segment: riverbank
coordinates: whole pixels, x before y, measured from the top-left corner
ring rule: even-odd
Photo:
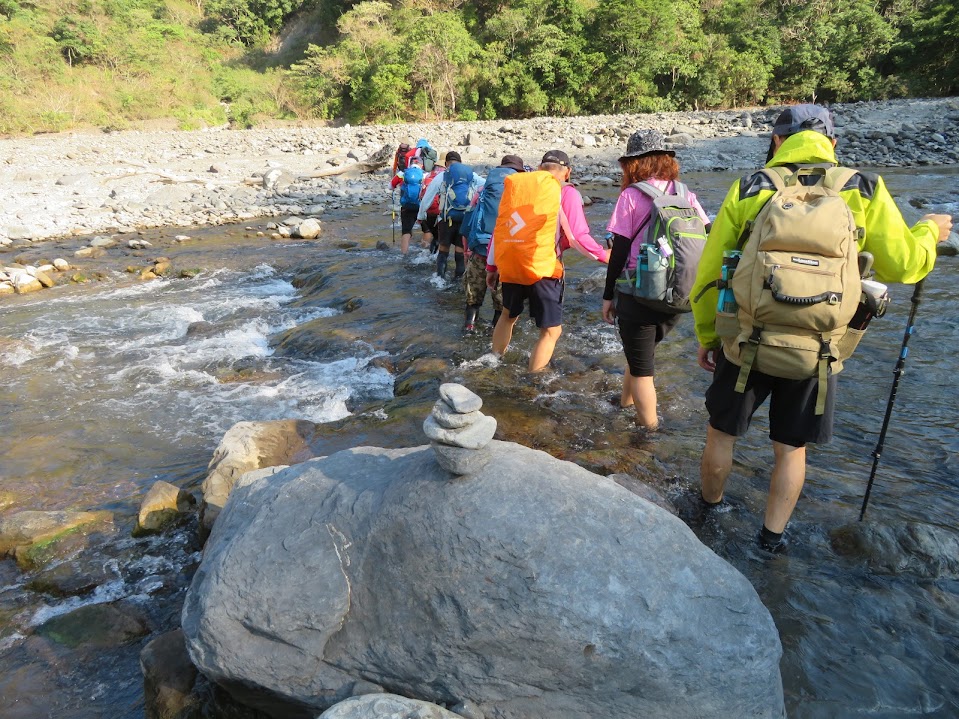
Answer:
[[[619,180],[617,160],[631,131],[650,126],[667,134],[686,171],[740,170],[761,164],[778,107],[737,111],[713,111],[476,122],[345,127],[300,127],[241,130],[69,133],[0,140],[0,179],[6,190],[0,201],[0,249],[19,250],[49,239],[72,240],[83,235],[129,233],[149,228],[168,228],[169,239],[189,234],[189,228],[292,215],[318,217],[329,211],[384,201],[388,171],[323,177],[315,176],[365,159],[405,138],[428,137],[441,152],[455,148],[467,163],[483,168],[497,164],[502,154],[515,153],[534,165],[547,149],[567,149],[575,166],[574,181],[613,185]],[[833,106],[839,138],[840,159],[853,166],[900,167],[959,164],[959,98],[853,103]]]

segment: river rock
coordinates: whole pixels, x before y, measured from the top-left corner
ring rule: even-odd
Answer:
[[[0,556],[10,553],[15,549],[49,543],[72,531],[112,521],[112,513],[105,511],[88,512],[66,511],[39,511],[25,510],[8,516],[0,517]]]
[[[321,233],[322,229],[319,221],[313,218],[302,221],[297,227],[296,232],[297,236],[303,239],[316,239]]]
[[[199,699],[193,692],[198,674],[187,653],[182,630],[178,629],[161,635],[150,641],[140,654],[140,664],[144,679],[144,703],[145,719],[178,719],[187,716],[187,712],[199,705]]]
[[[117,243],[115,239],[103,236],[95,236],[90,242],[90,247],[97,248],[107,248],[115,246]]]
[[[21,294],[25,294],[43,289],[41,282],[26,272],[20,272],[12,275],[12,285],[16,293]]]
[[[202,485],[203,496],[201,523],[204,531],[209,531],[238,479],[246,472],[271,466],[292,464],[304,461],[314,456],[308,442],[315,432],[316,424],[303,420],[280,420],[259,422],[239,422],[225,433],[208,466],[208,474]]]
[[[35,274],[35,278],[43,287],[48,288],[54,287],[56,284],[49,275],[43,272],[38,269]]]
[[[959,252],[959,235],[955,232],[951,232],[948,238],[944,241],[938,243],[936,248],[938,256],[956,256]]]
[[[0,295],[15,294],[16,290],[12,283],[4,281],[0,281]]]
[[[493,441],[491,461],[480,472],[451,481],[427,447],[404,449],[355,448],[304,463],[236,489],[214,528],[184,603],[182,623],[190,656],[202,673],[227,689],[259,690],[259,695],[318,712],[350,697],[358,679],[375,682],[390,692],[446,706],[470,700],[485,716],[500,719],[594,719],[598,717],[783,717],[784,708],[779,663],[782,649],[772,619],[747,579],[702,544],[682,521],[603,477],[517,444]]]
[[[492,453],[487,446],[477,449],[470,449],[453,446],[434,441],[430,443],[436,460],[438,464],[452,474],[459,476],[476,473],[486,465],[492,457]]]
[[[864,559],[873,573],[893,575],[908,574],[925,578],[945,578],[953,580],[959,578],[959,533],[947,528],[916,522],[911,522],[895,525],[874,525],[867,522],[856,522],[830,531],[830,537],[833,548],[840,555]]]
[[[442,428],[451,429],[459,429],[473,424],[485,416],[481,412],[477,411],[465,413],[459,413],[448,403],[444,400],[440,399],[435,404],[432,410],[431,415]]]
[[[95,604],[83,606],[68,613],[54,617],[37,628],[37,633],[64,646],[74,648],[89,646],[106,648],[120,646],[134,641],[148,634],[150,630],[146,619],[141,611],[128,604],[119,602],[110,604]]]
[[[134,530],[134,536],[141,536],[157,532],[174,523],[194,505],[196,501],[193,495],[167,482],[157,481],[152,486],[143,500],[140,507],[137,524]]]
[[[445,383],[440,386],[440,396],[458,413],[466,413],[481,410],[483,402],[480,397],[462,385],[454,383]]]
[[[373,694],[348,699],[335,705],[320,715],[319,719],[463,719],[460,715],[450,712],[435,704],[392,694]]]
[[[61,258],[57,258],[53,260],[53,265],[56,270],[63,272],[68,271],[70,267],[69,263],[65,260]]]
[[[497,424],[495,418],[483,415],[478,422],[459,429],[449,429],[441,427],[431,414],[424,422],[423,429],[428,438],[436,442],[466,449],[480,449],[486,446],[494,436]]]

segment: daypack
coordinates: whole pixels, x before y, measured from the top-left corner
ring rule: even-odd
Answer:
[[[431,172],[435,167],[438,160],[438,154],[436,150],[429,146],[421,148],[420,155],[424,171]]]
[[[424,169],[424,165],[420,148],[412,148],[407,152],[405,160],[406,166],[409,167],[415,166]]]
[[[423,183],[424,174],[422,169],[414,165],[409,167],[405,170],[400,194],[400,204],[404,207],[419,207],[421,192],[421,187]]]
[[[674,194],[667,193],[646,182],[635,183],[630,185],[653,200],[650,217],[633,238],[633,245],[638,244],[636,272],[626,270],[615,286],[621,293],[633,295],[638,302],[660,312],[671,313],[683,313],[691,311],[690,294],[695,281],[697,269],[706,241],[705,225],[697,210],[689,200],[688,189],[682,182],[674,181]]]
[[[422,200],[428,188],[437,175],[444,172],[445,168],[441,166],[434,166],[423,179],[422,186],[420,193],[420,199]],[[427,216],[437,216],[440,211],[440,202],[442,192],[438,192],[434,198],[426,212]]]
[[[406,143],[401,143],[398,148],[394,156],[393,167],[394,173],[405,170],[406,166],[406,157],[410,150],[410,146]]]
[[[472,221],[469,226],[469,232],[463,232],[467,237],[469,250],[485,255],[496,224],[498,212],[503,194],[506,178],[518,172],[513,168],[500,166],[491,169],[487,177],[486,183],[480,193],[478,202],[472,213]]]
[[[470,208],[476,191],[473,182],[473,171],[471,167],[459,162],[454,162],[446,171],[443,190],[443,218],[455,221],[462,220],[466,211]]]
[[[563,277],[563,268],[558,249],[561,218],[561,186],[554,176],[545,171],[514,173],[505,178],[503,191],[493,235],[494,260],[502,282],[531,285],[541,279],[549,277]]]
[[[819,378],[816,414],[824,413],[828,375],[841,372],[843,361],[850,356],[864,332],[847,327],[860,301],[861,283],[858,261],[858,241],[862,233],[856,226],[854,215],[838,192],[857,171],[845,168],[808,167],[793,171],[782,166],[761,170],[777,190],[743,232],[739,242],[742,254],[727,285],[731,288],[739,311],[718,313],[716,325],[726,356],[741,368],[735,390],[744,392],[749,373],[754,369],[771,376],[789,379]],[[804,175],[815,179],[815,184],[805,185],[800,180]]]

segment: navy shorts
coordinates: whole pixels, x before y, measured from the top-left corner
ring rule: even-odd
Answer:
[[[511,319],[519,317],[523,311],[528,299],[530,316],[535,320],[536,326],[541,329],[562,326],[564,283],[563,279],[544,278],[531,285],[526,285],[511,283],[502,283],[503,305],[508,312]]]
[[[420,223],[423,233],[435,234],[437,229],[437,223],[438,215],[427,215],[426,219],[421,221]]]
[[[403,206],[400,213],[401,221],[402,234],[411,234],[417,220],[416,220],[419,208],[418,207],[409,207]]]
[[[706,393],[706,408],[709,414],[709,423],[715,429],[736,437],[744,435],[756,410],[770,397],[769,420],[769,437],[774,441],[794,447],[802,447],[807,443],[826,443],[832,438],[837,376],[831,375],[828,380],[825,410],[823,415],[815,415],[818,390],[818,378],[795,380],[772,377],[756,371],[750,371],[744,394],[734,391],[741,368],[731,362],[719,351],[712,383]]]

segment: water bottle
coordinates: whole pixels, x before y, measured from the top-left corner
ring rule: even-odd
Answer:
[[[718,311],[727,314],[735,314],[738,309],[734,293],[731,286],[731,281],[742,255],[741,251],[735,250],[726,250],[723,254],[721,277],[724,285],[719,290]]]
[[[861,280],[862,290],[860,303],[849,325],[852,329],[865,330],[873,317],[880,317],[884,315],[888,305],[889,297],[886,285],[872,280]]]
[[[648,261],[646,253],[646,245],[641,245],[637,257],[637,263],[635,273],[635,286],[637,291],[642,288],[642,276],[648,272]]]
[[[667,238],[665,236],[661,236],[655,241],[659,248],[661,256],[667,258],[671,257],[674,253],[669,243]]]

